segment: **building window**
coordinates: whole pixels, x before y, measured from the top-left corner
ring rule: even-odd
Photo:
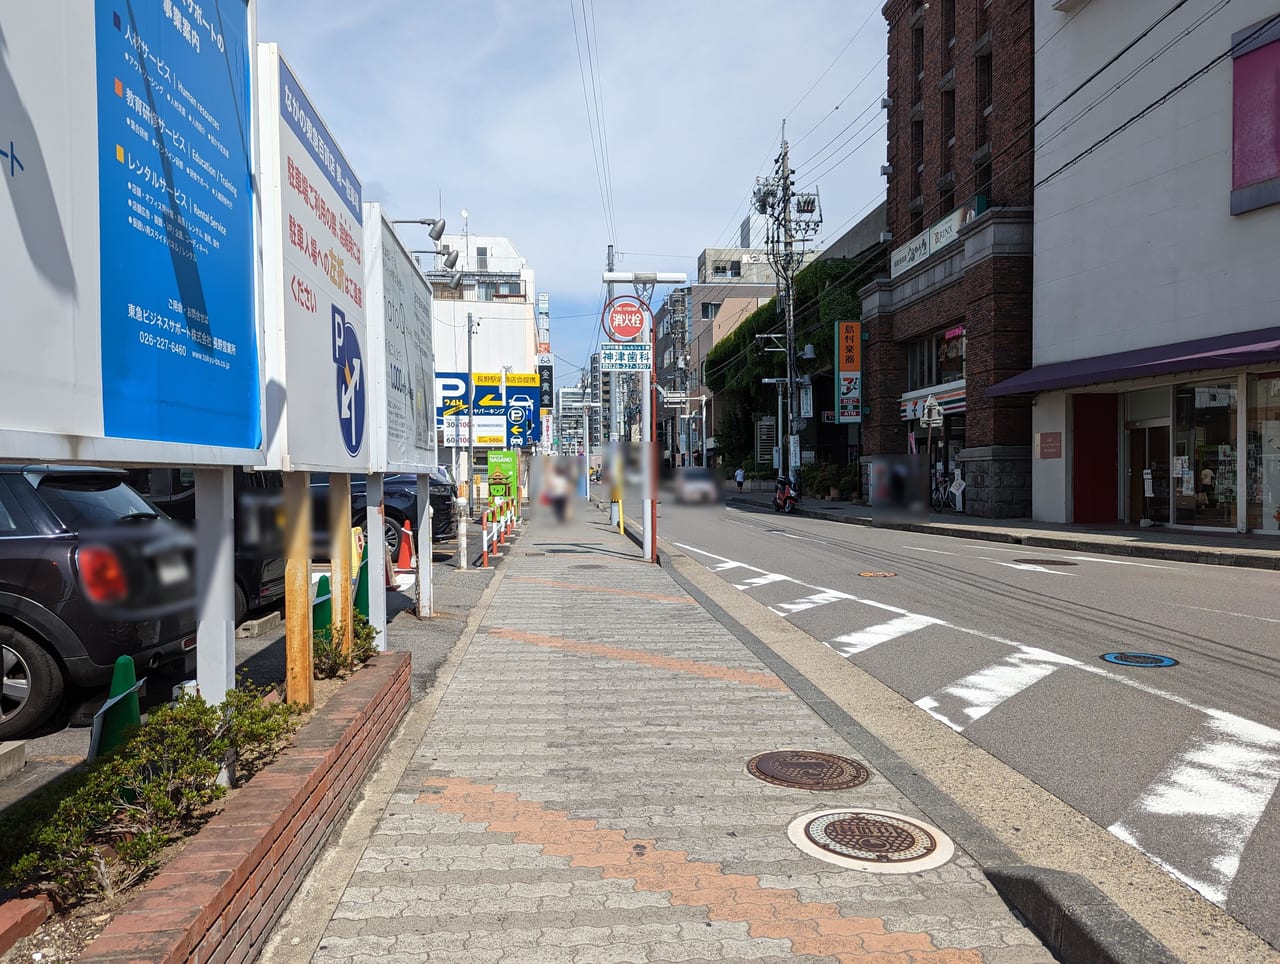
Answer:
[[[705,321],[714,320],[721,306],[721,303],[707,302],[701,303],[701,319]]]
[[[1176,524],[1234,528],[1236,524],[1237,456],[1237,390],[1233,381],[1224,383],[1185,384],[1176,386],[1174,400],[1174,454],[1173,475]]]
[[[914,120],[912,124],[911,134],[912,140],[911,144],[912,184],[911,195],[913,199],[922,195],[922,190],[924,142],[924,127],[923,120]]]
[[[991,139],[990,130],[990,120],[993,108],[993,71],[991,54],[987,53],[976,57],[976,104],[977,114],[975,144],[980,147],[989,143]]]
[[[953,325],[946,329],[912,341],[908,343],[907,391],[915,391],[965,379],[965,329],[963,325]]]
[[[488,271],[488,251],[487,247],[481,246],[476,247],[476,269],[479,271]]]
[[[924,219],[922,210],[916,210],[911,215],[911,219],[910,236],[914,237],[924,232]]]
[[[912,80],[913,86],[912,105],[920,102],[922,98],[924,71],[924,34],[923,27],[917,27],[912,30]]]
[[[1231,214],[1238,215],[1280,202],[1280,17],[1274,17],[1233,34],[1233,67],[1232,100],[1233,132]]]
[[[976,168],[975,177],[975,195],[985,198],[989,205],[991,201],[992,177],[992,167],[989,159]]]
[[[954,47],[956,40],[956,9],[955,0],[942,0],[941,8],[942,30],[943,41],[948,49]]]
[[[1248,386],[1246,485],[1247,528],[1274,532],[1280,529],[1280,374],[1249,375]]]

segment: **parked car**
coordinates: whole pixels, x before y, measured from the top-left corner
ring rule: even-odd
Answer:
[[[0,741],[30,733],[50,719],[73,689],[97,690],[109,683],[117,657],[131,655],[140,673],[174,662],[189,672],[195,665],[195,549],[193,536],[158,511],[128,484],[123,470],[49,465],[0,465],[0,678]]]
[[[394,558],[398,555],[404,522],[410,520],[415,532],[418,519],[417,479],[414,474],[384,475],[383,497],[384,513],[384,536]],[[455,487],[441,470],[434,468],[425,473],[430,476],[430,504],[433,541],[447,541],[456,537],[454,510]],[[318,533],[328,533],[328,473],[312,472],[311,479],[314,530]],[[353,475],[351,484],[352,494],[352,525],[363,527],[366,523],[367,497],[365,475]]]
[[[283,504],[283,476],[276,471],[247,471],[235,467],[232,474],[236,517],[234,567],[236,624],[241,623],[248,612],[279,605],[285,595],[285,566],[279,517]],[[172,518],[188,527],[195,525],[195,479],[193,470],[173,468],[138,468],[129,471],[129,481],[150,502]]]
[[[677,470],[675,484],[676,500],[683,503],[698,502],[714,502],[720,499],[719,481],[712,471],[704,467],[696,466],[687,466]]]

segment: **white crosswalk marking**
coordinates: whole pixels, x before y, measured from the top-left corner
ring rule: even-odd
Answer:
[[[874,647],[930,625],[940,625],[941,621],[927,616],[912,614],[907,614],[881,624],[856,632],[843,635],[825,643],[830,647],[846,657],[861,653]]]
[[[1280,731],[1224,713],[1213,713],[1160,775],[1109,830],[1119,838],[1142,850],[1172,873],[1215,903],[1225,904],[1244,847],[1280,783]]]
[[[776,573],[764,573],[763,575],[751,578],[742,583],[735,584],[735,587],[741,590],[745,590],[749,588],[755,588],[776,582],[787,581],[791,581],[790,577]]]
[[[851,600],[855,598],[846,593],[834,590],[824,590],[817,593],[792,601],[769,607],[776,615],[786,616],[831,603]]]
[[[993,664],[959,680],[930,695],[916,701],[916,705],[957,731],[962,731],[969,724],[981,718],[1001,704],[1050,674],[1061,665],[1077,665],[1076,661],[1050,652],[1032,647],[1025,647]]]

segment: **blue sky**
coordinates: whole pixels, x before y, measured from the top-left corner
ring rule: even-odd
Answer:
[[[597,343],[606,245],[615,243],[619,270],[696,272],[696,256],[706,247],[734,245],[757,176],[771,172],[785,116],[798,188],[810,190],[816,176],[824,217],[821,241],[838,237],[883,198],[885,35],[879,0],[700,0],[635,2],[578,0],[366,0],[362,2],[259,0],[259,40],[277,43],[363,182],[365,199],[381,201],[395,218],[445,216],[450,231],[460,231],[465,207],[472,233],[508,235],[536,273],[537,289],[550,295],[557,384],[571,383]],[[607,151],[607,177],[598,174]]]

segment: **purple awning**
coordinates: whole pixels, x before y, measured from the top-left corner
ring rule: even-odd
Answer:
[[[1073,387],[1091,384],[1185,372],[1239,367],[1254,364],[1280,361],[1280,326],[1255,331],[1227,334],[1184,342],[1038,366],[990,387],[987,396],[1001,396]]]

